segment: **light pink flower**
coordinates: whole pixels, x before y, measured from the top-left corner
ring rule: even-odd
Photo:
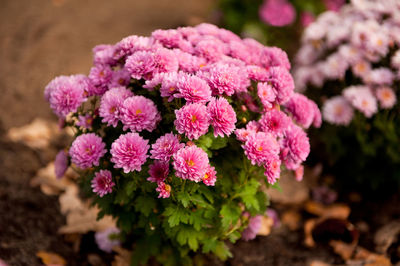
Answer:
[[[252,239],[256,238],[257,234],[260,230],[262,225],[262,216],[260,215],[255,215],[257,216],[250,217],[249,220],[248,226],[242,233],[242,239],[246,241],[252,240]]]
[[[111,239],[112,235],[117,235],[121,232],[118,228],[112,227],[103,231],[95,233],[95,239],[97,244],[99,248],[100,249],[108,253],[112,252],[113,247],[118,246],[121,244],[120,240],[118,239]]]
[[[261,126],[262,131],[267,132],[265,133],[270,133],[275,136],[283,136],[283,134],[287,128],[292,124],[291,120],[286,114],[281,111],[275,109],[271,109],[271,110],[266,112],[261,118],[259,121],[259,125]]]
[[[347,125],[352,121],[354,113],[353,109],[348,101],[342,96],[336,96],[327,100],[324,104],[322,108],[323,118],[330,123],[338,125]]]
[[[265,109],[268,109],[272,107],[274,102],[276,98],[275,91],[271,85],[266,82],[259,82],[257,85],[257,93]]]
[[[263,4],[259,9],[259,13],[261,20],[267,24],[274,26],[285,26],[293,23],[296,17],[296,12],[292,4],[285,0],[265,0]]]
[[[63,150],[61,150],[56,156],[54,164],[56,177],[59,179],[63,177],[68,168],[68,157],[67,153]]]
[[[208,102],[211,98],[211,90],[206,81],[196,76],[190,75],[183,75],[183,74],[179,76],[178,81],[176,85],[180,93],[175,97],[182,97],[189,103],[204,103]]]
[[[260,166],[266,163],[271,160],[278,159],[279,149],[279,145],[276,139],[270,134],[262,132],[257,132],[248,136],[246,141],[244,145],[242,145],[243,148],[247,157],[251,162],[254,166],[256,164]]]
[[[206,106],[204,104],[196,103],[191,104],[187,104],[180,109],[175,111],[176,119],[174,122],[175,127],[180,134],[185,134],[190,140],[197,139],[201,136],[207,133],[210,124]]]
[[[389,87],[381,87],[376,90],[376,96],[379,102],[381,107],[384,108],[388,109],[393,107],[396,104],[397,100],[395,92]]]
[[[297,169],[303,161],[305,161],[310,151],[310,147],[309,140],[306,133],[299,127],[295,125],[293,125],[286,131],[284,139],[281,142],[281,150],[282,148],[281,155],[282,159],[288,169],[293,170]]]
[[[277,159],[274,159],[267,161],[263,168],[265,169],[264,174],[267,178],[268,183],[270,184],[274,184],[276,181],[276,180],[280,178],[280,172],[281,172],[280,168],[281,164],[281,160]]]
[[[297,123],[304,128],[309,128],[310,126],[313,122],[315,114],[314,115],[315,107],[313,103],[313,102],[303,95],[298,93],[294,93],[290,99],[285,105],[286,109],[293,117],[296,123]]]
[[[99,115],[103,118],[102,121],[103,123],[107,123],[108,126],[116,127],[120,118],[121,113],[121,109],[124,101],[129,97],[133,96],[133,93],[129,90],[123,87],[119,87],[117,88],[113,88],[106,92],[101,98],[99,110]]]
[[[219,136],[224,137],[224,135],[229,136],[235,129],[235,124],[237,120],[236,118],[236,114],[232,106],[228,102],[225,98],[221,97],[219,98],[212,98],[207,107],[207,111],[209,115],[210,122],[214,129],[214,135],[215,137]]]
[[[159,194],[158,198],[168,198],[170,197],[171,187],[171,186],[163,182],[158,182],[157,185],[156,191],[160,193]]]
[[[98,166],[100,158],[107,152],[105,145],[102,141],[101,137],[100,137],[93,133],[89,133],[87,134],[83,134],[77,137],[73,142],[69,151],[69,154],[71,158],[72,163],[76,164],[80,168],[84,169],[94,166],[92,165]]]
[[[95,177],[91,180],[91,185],[93,192],[97,194],[101,197],[102,197],[107,194],[112,193],[112,189],[115,185],[115,184],[112,180],[112,175],[110,171],[106,170],[99,170],[101,171],[95,173]]]
[[[214,167],[209,165],[205,174],[202,180],[203,182],[206,186],[214,186],[217,178],[216,174],[217,174]]]
[[[194,145],[190,146],[187,146],[181,149],[173,155],[173,168],[174,166],[176,176],[184,179],[188,179],[192,181],[197,182],[201,181],[204,177],[208,169],[209,164],[209,160],[207,155],[204,150]]]
[[[276,97],[277,101],[279,104],[283,104],[287,102],[291,97],[293,93],[294,89],[294,82],[292,77],[288,70],[282,67],[272,67],[267,70],[268,74],[268,78],[267,81],[271,82],[272,85],[275,90]]]
[[[152,148],[150,152],[151,154],[151,158],[163,161],[169,161],[172,155],[180,149],[184,147],[184,144],[179,141],[178,137],[171,133],[167,133],[159,138],[157,140],[152,146]]]
[[[365,86],[351,86],[342,91],[344,97],[350,102],[352,106],[360,111],[368,118],[369,118],[374,114],[377,112],[377,101],[373,94],[372,95],[371,89]]]

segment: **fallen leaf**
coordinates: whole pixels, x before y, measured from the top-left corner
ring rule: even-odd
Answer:
[[[263,216],[261,221],[261,225],[260,229],[257,234],[257,235],[266,236],[270,234],[271,230],[272,227],[274,223],[273,219],[269,217]]]
[[[65,259],[59,255],[58,254],[44,251],[40,251],[36,253],[36,256],[40,258],[44,264],[45,265],[66,265],[67,263]]]
[[[315,247],[315,242],[312,236],[312,229],[314,228],[317,221],[317,219],[310,219],[306,221],[304,225],[304,231],[305,235],[304,244],[308,247]]]
[[[315,261],[311,261],[309,264],[309,266],[330,266],[331,264],[318,260],[313,260]]]
[[[374,237],[374,241],[376,245],[376,251],[380,253],[386,253],[389,247],[391,246],[393,242],[397,241],[398,238],[400,233],[400,221],[394,221],[388,224],[387,224],[381,228],[377,231]]]
[[[282,214],[281,219],[282,224],[286,225],[290,230],[294,231],[300,228],[301,217],[298,211],[294,210],[290,210],[286,211]]]
[[[21,142],[30,147],[34,149],[43,149],[49,146],[50,142],[52,138],[60,133],[59,127],[58,127],[57,123],[38,118],[29,124],[21,127],[11,128],[7,133],[7,137],[12,141],[17,142]]]
[[[80,211],[85,211],[86,209],[83,202],[82,201],[79,197],[78,192],[79,194],[79,189],[77,185],[76,184],[72,184],[66,188],[66,190],[59,198],[61,213],[65,215],[70,212],[75,211],[82,212]]]
[[[362,261],[362,265],[367,266],[388,266],[392,265],[389,259],[383,255],[380,255],[369,251],[361,247],[358,247],[356,251],[354,256],[354,260],[358,261]]]
[[[328,218],[347,219],[350,214],[350,209],[347,205],[338,203],[329,205],[324,205],[320,203],[313,201],[309,201],[305,203],[304,208],[308,213],[313,214],[317,216]]]
[[[131,252],[119,246],[116,246],[112,249],[118,254],[116,254],[112,263],[112,266],[127,266],[131,265]]]
[[[352,256],[357,245],[357,243],[356,242],[352,243],[349,244],[339,240],[331,240],[329,243],[332,248],[333,248],[335,253],[341,256],[343,260],[348,261]]]
[[[71,171],[67,171],[66,176],[61,179],[57,179],[55,173],[54,166],[54,162],[50,162],[46,167],[39,169],[35,177],[29,182],[32,187],[40,186],[41,190],[47,195],[58,195],[68,187],[74,184],[70,179],[73,175],[77,175]]]

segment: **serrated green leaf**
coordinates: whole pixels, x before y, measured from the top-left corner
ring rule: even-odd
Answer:
[[[153,197],[145,196],[140,196],[135,200],[134,205],[135,210],[142,213],[146,216],[150,216],[149,215],[156,206],[156,202],[154,198]]]
[[[230,225],[235,224],[236,224],[238,220],[241,213],[241,211],[239,207],[236,203],[232,202],[230,202],[222,206],[220,213],[221,217],[222,215],[221,221],[223,228],[226,230]]]

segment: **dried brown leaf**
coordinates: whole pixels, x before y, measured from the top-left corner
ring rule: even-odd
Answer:
[[[374,241],[376,245],[376,251],[380,253],[386,253],[386,252],[393,242],[397,240],[400,233],[400,221],[394,221],[388,224],[387,224],[378,230],[375,235],[374,240]]]
[[[306,221],[304,225],[304,231],[305,235],[304,244],[308,247],[315,247],[315,242],[312,236],[312,231],[315,226],[316,222],[317,224],[317,219],[310,219]]]
[[[350,214],[350,209],[347,205],[338,203],[337,204],[325,205],[322,204],[314,201],[309,201],[305,203],[304,208],[306,211],[317,216],[328,218],[347,219]]]
[[[67,263],[65,259],[59,255],[58,254],[44,251],[40,251],[36,253],[36,256],[40,258],[44,264],[45,265],[66,265]]]
[[[318,260],[313,260],[315,261],[311,261],[309,264],[309,266],[330,266],[331,264]]]
[[[112,249],[118,254],[116,254],[112,263],[112,266],[128,266],[130,265],[131,257],[131,252],[119,246],[116,246]]]
[[[53,163],[49,163],[46,167],[39,169],[36,175],[32,180],[31,178],[30,185],[33,187],[40,186],[43,193],[47,194],[48,195],[58,195],[63,191],[67,189],[70,186],[74,184],[69,178],[65,178],[57,179],[55,173],[54,167],[54,163],[52,162]]]
[[[300,213],[296,210],[288,210],[283,213],[281,219],[282,224],[286,225],[290,230],[294,231],[300,228],[301,217]]]
[[[270,234],[271,233],[271,229],[274,223],[272,218],[263,216],[261,221],[261,225],[260,229],[257,234],[258,235],[266,236]]]
[[[366,266],[388,266],[392,265],[389,259],[383,255],[377,254],[369,251],[361,247],[358,247],[356,251],[354,256],[354,260],[361,261],[362,261],[363,265]]]
[[[357,242],[356,242],[349,244],[339,240],[331,240],[329,243],[332,248],[333,248],[335,253],[341,256],[343,260],[348,261],[352,256],[354,252],[357,245]]]

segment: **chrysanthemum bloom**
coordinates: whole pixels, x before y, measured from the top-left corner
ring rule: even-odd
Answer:
[[[247,140],[248,136],[259,131],[260,131],[260,126],[258,122],[253,120],[254,121],[250,121],[246,124],[246,128],[237,129],[236,128],[235,133],[237,140],[244,142]]]
[[[352,121],[354,113],[353,109],[347,100],[342,96],[335,96],[326,101],[323,106],[322,109],[323,116],[324,120],[332,124],[341,125],[347,125]]]
[[[211,90],[206,81],[196,76],[190,75],[183,75],[183,74],[179,76],[177,84],[176,83],[179,93],[176,97],[182,97],[189,103],[205,103],[209,101],[211,97]]]
[[[314,107],[313,102],[303,95],[298,93],[294,93],[290,99],[285,105],[287,111],[292,115],[295,122],[302,126],[304,128],[309,128],[312,123],[314,119],[314,111],[315,111]]]
[[[108,89],[108,85],[110,82],[112,78],[113,72],[109,65],[96,65],[95,66],[91,68],[90,72],[88,77],[93,85],[91,91],[89,91],[89,95],[103,95]]]
[[[108,85],[109,88],[112,88],[124,86],[128,86],[130,82],[130,78],[131,79],[129,71],[124,68],[121,69],[113,71],[111,80],[110,81]]]
[[[207,72],[203,73],[202,77],[206,79],[212,90],[214,95],[221,95],[226,94],[224,95],[230,96],[235,93],[235,88],[241,83],[240,76],[237,68],[232,66],[221,64],[217,64],[209,68]]]
[[[129,133],[122,135],[116,140],[112,144],[110,152],[112,156],[111,160],[114,164],[114,168],[123,168],[123,171],[126,173],[136,170],[137,171],[141,171],[141,167],[146,161],[148,156],[147,153],[149,148],[148,141],[144,139],[137,133]]]
[[[79,106],[86,100],[85,93],[85,88],[76,76],[61,76],[54,79],[46,86],[45,93],[45,97],[49,102],[51,108],[56,115],[63,118],[71,112],[76,112]]]
[[[387,108],[387,109],[391,108],[395,105],[397,101],[396,96],[394,92],[391,88],[387,87],[381,87],[376,90],[376,96],[380,104],[381,108]]]
[[[158,182],[157,185],[156,191],[159,192],[158,198],[168,198],[170,197],[171,187],[171,186],[163,182]]]
[[[155,68],[153,74],[159,73],[174,72],[178,71],[179,67],[179,63],[177,57],[176,57],[174,52],[169,49],[164,48],[160,48],[156,50],[155,49],[154,56],[155,64]]]
[[[262,131],[267,132],[265,133],[270,133],[275,136],[282,136],[285,131],[291,124],[291,120],[286,114],[281,111],[275,109],[271,109],[270,111],[265,112],[265,113],[261,118],[259,121]]]
[[[129,128],[130,130],[139,132],[145,130],[152,132],[156,128],[157,124],[161,119],[161,117],[153,101],[142,96],[131,96],[124,101],[121,107],[120,113],[119,117],[124,126],[123,129],[126,130]]]
[[[112,189],[115,185],[115,184],[112,180],[112,175],[110,171],[106,170],[99,170],[101,171],[95,173],[95,177],[91,180],[91,185],[93,192],[97,194],[101,197],[102,197],[107,194],[112,193]]]
[[[315,17],[313,13],[306,11],[302,12],[301,15],[300,20],[303,27],[307,27],[309,25],[313,22],[315,21]]]
[[[177,136],[176,136],[172,133],[168,133],[157,139],[157,140],[153,145],[152,143],[152,148],[150,152],[151,154],[151,158],[163,161],[169,161],[172,155],[180,149],[184,147],[186,145],[180,142]]]
[[[114,238],[113,236],[119,235],[120,231],[119,229],[115,227],[111,227],[103,231],[95,233],[95,239],[97,244],[99,248],[100,249],[108,253],[112,252],[113,247],[121,245],[120,240]]]
[[[208,169],[209,161],[208,157],[204,150],[194,145],[190,146],[187,146],[181,149],[173,155],[173,168],[174,166],[176,176],[184,179],[188,179],[192,181],[197,182],[201,181],[204,177]]]
[[[163,30],[159,29],[152,32],[152,38],[153,38],[161,43],[164,47],[169,48],[176,48],[178,47],[181,40],[182,40],[182,36],[180,32],[174,29]]]
[[[209,125],[209,118],[205,104],[195,103],[192,104],[187,104],[180,109],[175,111],[176,119],[174,122],[175,127],[180,134],[185,134],[190,140],[197,139],[208,132]]]
[[[212,62],[214,62],[221,58],[225,53],[227,53],[228,49],[227,45],[221,41],[215,38],[205,38],[198,42],[195,47],[195,54],[201,57],[203,57]]]
[[[282,67],[272,67],[267,70],[268,74],[268,80],[276,91],[276,97],[277,101],[279,104],[283,104],[287,102],[291,97],[293,93],[294,89],[294,82],[292,77],[288,70]]]
[[[151,176],[147,178],[148,181],[157,183],[162,182],[166,179],[169,173],[169,163],[167,162],[155,160],[154,163],[149,166],[149,170],[148,172],[150,175]]]
[[[269,160],[264,166],[264,170],[265,168],[264,174],[267,178],[268,183],[273,185],[280,176],[280,172],[281,161],[278,159],[271,159],[273,160]]]
[[[263,4],[259,9],[259,13],[261,20],[267,24],[274,26],[285,26],[293,23],[296,17],[296,12],[292,4],[286,0],[265,0]]]
[[[323,0],[324,3],[327,9],[333,11],[339,11],[340,7],[344,5],[346,1],[344,0]]]
[[[206,65],[206,61],[204,58],[192,55],[192,54],[176,49],[172,50],[174,51],[179,63],[179,69],[186,72],[194,74],[204,66]]]
[[[306,133],[299,127],[293,124],[285,133],[285,137],[282,142],[281,146],[282,150],[281,156],[287,168],[291,170],[296,170],[300,165],[307,157],[310,151],[310,147],[309,140]]]
[[[212,98],[210,102],[208,103],[207,107],[207,111],[209,115],[210,122],[214,129],[214,135],[215,137],[219,136],[224,137],[224,134],[228,136],[233,132],[235,128],[235,124],[237,120],[236,118],[236,114],[232,106],[228,102],[225,98],[222,97],[218,98]]]
[[[278,159],[279,149],[279,145],[277,141],[271,134],[263,132],[257,132],[257,133],[249,135],[244,145],[242,146],[247,157],[251,162],[254,165],[262,166],[269,161],[274,159]]]
[[[280,66],[285,68],[290,71],[291,66],[290,62],[286,53],[286,52],[281,49],[277,47],[264,47],[261,54],[261,65],[266,68],[271,67]]]
[[[392,84],[395,77],[393,73],[389,68],[382,67],[371,70],[367,75],[364,76],[364,82],[368,84],[381,85],[388,85]]]
[[[80,168],[84,169],[94,166],[92,165],[98,166],[100,158],[107,152],[105,145],[102,141],[101,137],[100,137],[93,133],[89,133],[87,134],[83,134],[77,137],[73,142],[69,151],[69,154],[71,158],[72,163],[76,164]]]
[[[149,51],[137,51],[126,59],[125,66],[125,67],[130,73],[132,78],[137,79],[139,79],[138,80],[143,78],[148,79],[151,77],[154,70],[156,66],[156,63],[154,53]]]
[[[146,50],[146,51],[151,49],[155,46],[157,45],[152,38],[140,36],[132,35],[122,39],[122,40],[115,45],[114,58],[117,61],[126,57],[138,51]]]
[[[210,186],[214,186],[217,178],[216,174],[217,174],[214,167],[209,165],[205,174],[202,180],[205,185]]]
[[[268,81],[269,77],[269,74],[267,70],[266,69],[256,65],[247,65],[246,68],[248,75],[251,80],[264,82]]]
[[[93,121],[93,115],[92,115],[88,113],[84,115],[79,115],[78,117],[78,121],[76,122],[76,126],[82,127],[86,129],[88,129],[92,127]]]
[[[268,109],[272,107],[274,102],[276,98],[275,92],[270,84],[262,82],[259,82],[257,85],[257,93],[265,109]]]
[[[246,241],[252,240],[252,239],[256,238],[257,234],[260,230],[262,225],[262,217],[261,215],[257,215],[253,217],[250,217],[248,226],[242,233],[242,239]]]
[[[59,179],[63,177],[65,173],[68,168],[68,157],[65,151],[63,150],[61,150],[56,156],[54,164],[56,177]]]
[[[119,87],[117,88],[113,88],[106,92],[101,98],[99,110],[99,115],[103,118],[102,121],[103,123],[107,123],[108,126],[116,127],[120,118],[122,104],[123,104],[124,100],[133,95],[131,91],[123,87]]]
[[[377,112],[377,103],[376,99],[372,93],[370,88],[369,88],[365,86],[351,86],[347,88],[342,92],[344,96],[352,105],[352,106],[360,111],[368,118],[369,118],[374,114]]]
[[[96,46],[92,49],[93,55],[93,63],[96,65],[105,64],[109,65],[113,65],[117,62],[116,61],[113,57],[115,51],[115,47],[116,46],[112,45],[101,44]]]

